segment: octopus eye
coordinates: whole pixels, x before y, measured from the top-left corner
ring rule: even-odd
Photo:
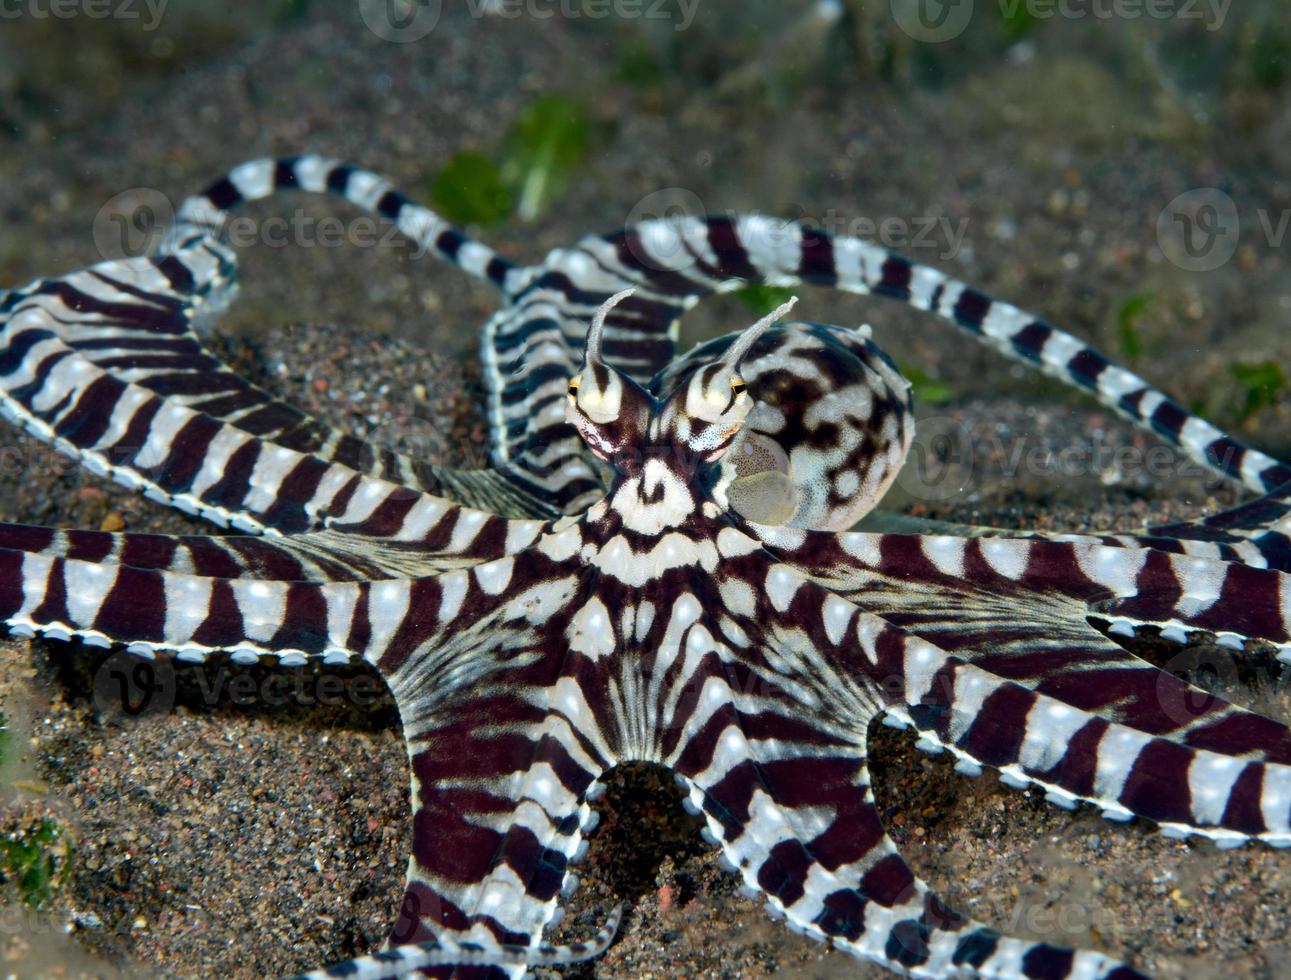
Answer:
[[[745,382],[737,376],[733,376],[731,380],[731,387],[733,394],[737,396],[745,392],[746,386]]]
[[[581,377],[576,375],[569,380],[567,392],[570,397],[576,397],[580,386]]]

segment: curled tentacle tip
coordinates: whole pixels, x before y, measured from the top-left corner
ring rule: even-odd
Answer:
[[[624,904],[618,903],[612,909],[601,931],[612,939],[617,932],[621,925],[624,911]]]
[[[600,946],[600,952],[604,952],[613,943],[624,921],[624,904],[619,903],[609,911],[609,916],[596,936],[596,945]]]
[[[623,903],[619,903],[614,906],[607,917],[603,926],[589,942],[582,944],[570,961],[575,962],[583,961],[595,958],[604,953],[614,942],[618,934],[622,921],[624,909]]]

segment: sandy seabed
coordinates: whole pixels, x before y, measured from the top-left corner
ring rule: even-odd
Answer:
[[[1270,105],[1250,133],[1189,123],[1111,70],[1056,41],[1022,64],[987,65],[936,89],[804,82],[787,108],[727,97],[673,78],[647,90],[614,81],[613,47],[558,20],[536,32],[517,22],[446,18],[427,41],[387,45],[339,8],[225,39],[184,70],[94,82],[103,62],[86,55],[54,107],[9,95],[24,109],[0,159],[0,282],[14,284],[95,262],[94,215],[119,192],[152,188],[176,201],[237,162],[263,154],[314,151],[378,168],[421,197],[428,177],[455,151],[497,148],[499,125],[541,91],[569,91],[593,103],[594,148],[575,184],[536,222],[506,221],[481,237],[519,261],[622,223],[658,188],[685,188],[711,211],[946,219],[966,235],[912,253],[1117,351],[1116,310],[1133,293],[1153,296],[1136,368],[1189,403],[1232,404],[1234,361],[1291,360],[1284,322],[1291,298],[1285,255],[1254,240],[1223,268],[1200,276],[1169,265],[1155,249],[1154,222],[1164,203],[1189,188],[1223,183],[1245,213],[1286,204],[1288,109]],[[268,669],[175,667],[175,708],[134,719],[103,710],[103,655],[55,644],[0,644],[0,695],[23,756],[23,789],[5,790],[9,826],[41,813],[59,821],[75,839],[74,874],[47,917],[0,917],[0,959],[16,975],[258,976],[293,972],[375,948],[397,912],[409,833],[404,756],[393,709],[362,673],[328,674],[326,698],[318,670],[280,688]],[[1012,933],[1104,949],[1162,977],[1287,977],[1291,855],[1254,847],[1226,852],[1048,806],[1038,795],[956,775],[947,761],[917,753],[907,735],[875,730],[875,791],[901,851],[953,906]],[[244,295],[221,325],[220,345],[236,367],[321,416],[461,465],[485,459],[475,338],[493,303],[488,289],[399,247],[278,249],[263,243],[243,252]],[[806,290],[804,316],[835,323],[873,322],[880,344],[949,387],[948,401],[920,409],[931,423],[975,433],[962,460],[966,491],[943,500],[896,500],[923,515],[1025,528],[1127,528],[1195,515],[1238,499],[1234,492],[1185,475],[1019,472],[1005,445],[1149,448],[1153,441],[1054,385],[1042,385],[948,329],[891,304]],[[558,939],[587,937],[619,900],[630,908],[620,939],[603,959],[563,972],[568,977],[877,977],[890,975],[789,934],[719,871],[664,774],[641,766],[619,775],[599,807],[604,817]],[[188,532],[203,528],[87,475],[6,426],[0,469],[0,517],[34,523]],[[1286,394],[1239,433],[1274,454],[1291,455]],[[750,311],[728,297],[703,303],[684,324],[693,339],[746,324]],[[343,205],[292,197],[249,212],[353,216]],[[1285,712],[1285,699],[1257,690],[1268,710]]]

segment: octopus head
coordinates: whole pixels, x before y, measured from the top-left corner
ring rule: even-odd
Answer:
[[[721,476],[720,461],[736,441],[754,404],[739,368],[756,339],[794,306],[793,299],[746,330],[718,356],[703,365],[662,401],[602,359],[602,341],[607,315],[633,291],[629,289],[610,298],[597,311],[589,330],[582,369],[569,382],[566,414],[593,454],[609,465],[615,474],[613,494],[621,509],[640,517],[642,526],[672,526],[683,521],[710,492]]]
[[[647,458],[671,457],[680,468],[697,475],[728,452],[754,404],[739,371],[741,363],[758,337],[791,309],[796,302],[794,298],[744,331],[721,355],[699,369],[662,402],[628,376],[603,361],[602,343],[606,319],[613,309],[635,290],[626,290],[609,298],[596,312],[588,334],[582,368],[568,383],[566,419],[577,429],[591,451],[619,473],[630,476],[640,470]]]

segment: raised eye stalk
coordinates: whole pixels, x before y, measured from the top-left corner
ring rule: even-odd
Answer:
[[[722,361],[732,372],[732,386],[734,387],[737,378],[733,373],[756,341],[764,332],[787,315],[794,307],[798,301],[798,296],[793,296],[779,307],[746,329],[723,355]]]
[[[628,288],[617,293],[607,299],[596,311],[589,329],[585,346],[585,365],[602,362],[601,350],[603,329],[608,315],[612,309],[625,299],[635,293],[635,288]]]

